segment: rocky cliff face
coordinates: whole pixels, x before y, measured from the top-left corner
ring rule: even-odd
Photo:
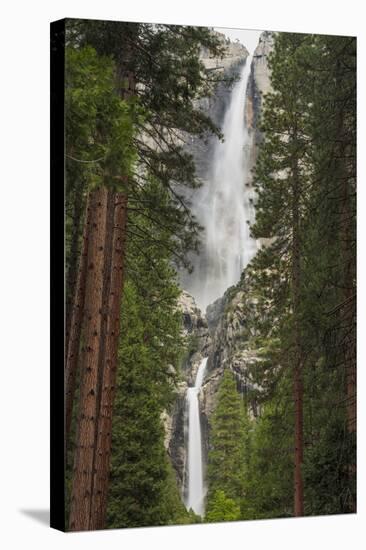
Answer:
[[[177,399],[173,411],[165,416],[166,436],[166,446],[177,474],[177,479],[184,493],[185,486],[186,438],[186,403],[185,399],[187,387],[193,385],[199,364],[204,357],[208,357],[207,369],[200,397],[201,421],[204,462],[207,457],[211,416],[216,404],[218,388],[225,368],[231,369],[236,379],[239,391],[248,395],[250,403],[250,413],[255,417],[258,413],[257,395],[260,390],[253,382],[252,373],[262,361],[260,350],[252,349],[250,342],[253,335],[250,321],[256,314],[256,298],[246,290],[247,275],[244,271],[239,284],[229,289],[224,296],[208,307],[206,317],[198,308],[192,296],[183,290],[180,300],[183,330],[188,342],[188,353],[182,367],[183,378],[177,390]],[[268,56],[273,45],[272,33],[264,32],[254,53],[247,91],[247,106],[245,114],[249,128],[253,134],[250,162],[253,167],[257,154],[257,146],[261,139],[260,133],[257,129],[264,94],[270,90],[270,83],[268,67]],[[208,68],[223,71],[225,75],[231,76],[238,71],[247,58],[249,52],[238,43],[229,43],[227,53],[223,60],[207,58],[202,51],[202,59]],[[200,106],[213,120],[220,127],[231,91],[221,83],[212,97],[202,100]],[[203,179],[207,175],[215,137],[205,143],[201,140],[194,138],[188,146],[195,159],[198,175]]]
[[[247,276],[244,272],[240,283],[227,291],[223,297],[207,308],[207,317],[211,332],[212,345],[208,363],[208,369],[201,396],[203,413],[209,427],[211,415],[216,406],[217,392],[223,372],[225,368],[231,370],[235,377],[238,389],[241,393],[248,395],[250,402],[250,411],[253,416],[257,416],[258,406],[256,396],[259,389],[253,381],[253,373],[262,360],[259,350],[252,348],[251,339],[255,335],[252,328],[254,319],[257,315],[256,307],[257,301],[256,297],[246,290],[247,284]]]
[[[209,355],[211,344],[211,338],[206,317],[198,307],[193,297],[187,291],[182,291],[179,301],[179,307],[182,313],[183,333],[188,342],[188,356],[183,365],[183,373],[189,385],[193,385],[199,364],[203,358]]]
[[[176,472],[178,483],[184,493],[185,486],[186,442],[186,392],[188,387],[194,385],[194,383],[199,365],[203,358],[209,356],[211,352],[212,341],[206,318],[202,313],[196,304],[194,298],[184,291],[182,291],[178,304],[182,315],[182,330],[187,342],[187,354],[182,365],[182,379],[179,383],[176,389],[177,395],[175,403],[172,411],[164,413],[163,420],[165,427],[165,446],[171,459]]]
[[[268,57],[273,48],[273,33],[265,30],[261,35],[257,46],[253,54],[253,58],[251,68],[251,74],[249,80],[247,94],[247,99],[246,118],[248,126],[252,128],[256,131],[256,136],[260,141],[260,132],[258,129],[258,124],[264,96],[271,90],[270,77],[270,71],[268,65]]]
[[[239,391],[249,397],[250,414],[255,417],[258,413],[258,404],[257,399],[260,389],[253,381],[253,373],[263,360],[260,351],[252,348],[250,341],[254,335],[251,322],[257,314],[256,307],[257,302],[256,297],[246,290],[247,276],[244,272],[241,280],[236,287],[229,289],[223,297],[208,307],[206,317],[198,308],[192,296],[183,291],[179,301],[179,306],[182,313],[182,330],[188,344],[188,351],[182,366],[182,378],[176,389],[177,395],[173,409],[162,416],[165,426],[165,445],[176,472],[178,482],[184,496],[186,488],[185,478],[187,430],[186,390],[194,384],[199,365],[204,357],[208,357],[207,369],[199,399],[200,403],[203,456],[204,463],[207,463],[211,417],[216,405],[218,388],[225,368],[231,370],[235,377]]]
[[[197,107],[210,117],[210,118],[219,129],[223,126],[224,116],[231,98],[233,80],[240,75],[241,70],[249,55],[247,49],[239,43],[228,42],[223,34],[217,33],[226,47],[226,54],[221,58],[207,58],[207,52],[202,51],[202,60],[206,67],[212,70],[213,75],[221,74],[223,81],[216,85],[209,97],[203,98],[198,102]],[[212,175],[212,159],[218,143],[218,137],[213,135],[206,135],[202,137],[198,136],[186,136],[185,142],[188,153],[192,155],[195,165],[197,175],[203,183],[202,189],[206,188],[209,179]],[[186,189],[181,191],[192,204],[192,210],[200,223],[202,211],[202,204],[199,190]],[[193,278],[183,269],[179,274],[182,287],[194,292]],[[200,266],[204,272],[206,262],[206,258],[202,251],[200,256],[192,254],[191,259],[196,268]]]
[[[224,79],[229,79],[235,76],[239,73],[241,67],[246,60],[249,54],[247,50],[242,44],[228,41],[223,34],[216,32],[226,49],[223,58],[209,57],[207,52],[203,48],[201,59],[206,68],[213,71],[213,73],[222,75]],[[224,114],[230,97],[231,89],[224,81],[218,84],[210,96],[200,99],[197,104],[197,107],[210,117],[217,127],[221,127],[223,122]],[[207,139],[202,139],[197,136],[187,136],[187,144],[188,150],[193,156],[195,162],[197,175],[204,181],[209,171],[213,150],[218,138],[214,136],[208,136]]]
[[[207,374],[201,395],[202,409],[206,424],[209,430],[211,415],[216,405],[217,391],[223,372],[224,368],[231,369],[236,379],[239,391],[246,393],[250,396],[250,413],[255,417],[258,412],[258,405],[256,395],[261,388],[256,387],[252,379],[251,373],[262,361],[260,350],[252,349],[250,342],[253,335],[251,331],[251,321],[256,314],[256,297],[247,292],[248,276],[244,270],[240,283],[226,292],[224,296],[209,306],[206,313],[212,341],[211,352],[209,356]],[[249,162],[253,168],[258,152],[258,145],[262,138],[258,126],[264,95],[271,90],[268,57],[273,47],[273,33],[264,31],[261,35],[253,57],[247,91],[246,116],[247,125],[253,133],[252,146]],[[250,180],[247,185],[252,185]]]

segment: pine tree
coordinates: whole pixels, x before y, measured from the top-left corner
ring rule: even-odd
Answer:
[[[199,226],[192,215],[185,193],[180,187],[198,187],[200,183],[195,174],[195,167],[192,156],[185,151],[185,139],[188,134],[206,137],[211,134],[221,135],[208,116],[197,108],[197,100],[212,93],[216,85],[224,77],[206,69],[198,57],[203,47],[212,55],[220,56],[225,49],[215,34],[206,28],[143,24],[103,21],[67,20],[67,42],[70,48],[76,50],[93,47],[99,56],[109,56],[114,62],[114,80],[116,93],[134,106],[134,123],[135,131],[134,144],[137,156],[137,164],[127,180],[129,200],[136,201],[138,207],[144,199],[143,188],[146,180],[153,176],[160,185],[168,191],[170,200],[163,211],[156,202],[151,201],[149,214],[158,227],[161,223],[169,224],[177,238],[174,253],[174,260],[190,268],[185,251],[197,248]],[[109,176],[119,179],[124,175],[120,166],[118,171],[114,171]],[[139,238],[136,231],[134,238]]]
[[[194,28],[75,21],[68,23],[67,35],[69,70],[71,84],[70,103],[74,110],[75,120],[79,121],[83,110],[91,108],[90,124],[73,127],[73,118],[70,112],[67,141],[67,158],[76,164],[92,164],[94,179],[86,178],[84,191],[100,186],[110,194],[116,191],[123,192],[126,207],[129,200],[134,204],[134,208],[155,222],[156,229],[148,233],[142,223],[135,227],[128,225],[127,240],[133,235],[137,247],[156,242],[163,246],[168,246],[168,239],[154,240],[158,229],[164,228],[175,237],[174,247],[169,248],[176,261],[188,265],[185,254],[188,249],[197,247],[198,226],[176,185],[180,182],[192,187],[197,185],[192,158],[184,152],[176,131],[200,134],[217,131],[210,119],[195,109],[193,101],[209,90],[208,73],[199,61],[200,48],[205,45],[212,52],[218,53],[218,41],[210,31]],[[108,348],[108,308],[119,314],[123,280],[113,289],[111,266],[115,264],[113,240],[108,224],[113,219],[115,208],[114,199],[108,199],[106,205],[106,238],[101,236],[100,248],[104,254],[101,286],[100,325],[95,331],[100,340],[96,355],[97,373],[93,368],[95,400],[93,411],[93,431],[85,433],[84,410],[89,389],[84,387],[89,379],[83,370],[80,377],[79,410],[70,519],[70,529],[103,528],[105,520],[106,494],[109,474],[110,432],[108,425],[112,416],[114,391],[105,391],[105,372],[116,373],[117,353],[111,353],[106,364],[102,356]],[[98,87],[86,99],[83,90],[90,79],[95,81],[94,68],[101,73],[100,55],[112,57],[108,60],[101,95]],[[151,176],[166,194],[163,203],[151,198],[147,209],[146,188]],[[77,362],[69,363],[67,381],[71,383],[66,392],[69,400],[73,401]],[[84,469],[79,451],[85,438],[90,442],[90,459]],[[119,241],[122,248],[118,253],[121,259],[120,270],[124,272],[125,236]],[[75,284],[70,280],[69,303],[75,303]],[[87,326],[90,295],[85,293],[84,312]],[[119,324],[118,319],[114,319],[113,341],[117,343]],[[72,243],[77,242],[81,224],[74,225]],[[81,480],[85,468],[88,473],[85,488]],[[101,111],[95,98],[104,100]],[[115,301],[115,305],[110,305],[109,292]],[[157,55],[155,63],[151,63],[153,51]],[[101,418],[109,417],[105,427]],[[146,136],[153,139],[151,147]],[[131,168],[134,163],[136,170],[133,175]],[[90,238],[88,248],[95,242]],[[145,92],[139,97],[138,89]],[[74,187],[80,191],[80,183]],[[71,416],[71,404],[67,409]],[[114,384],[109,379],[107,386]],[[100,452],[104,458],[100,463]],[[146,66],[146,52],[149,60]]]
[[[85,293],[85,325],[82,355],[82,382],[80,388],[79,420],[78,424],[73,473],[73,483],[71,496],[69,530],[77,530],[88,529],[89,525],[92,494],[95,437],[97,425],[98,364],[99,356],[103,286],[104,247],[106,223],[107,194],[105,189],[101,189],[93,195],[91,203],[91,228],[88,246],[88,274]]]
[[[205,521],[208,522],[235,521],[241,519],[240,507],[233,499],[226,497],[225,492],[218,489],[214,494],[211,499],[210,508],[205,517]]]
[[[293,433],[294,415],[291,409],[291,392],[292,380],[290,375],[282,378],[276,385],[276,390],[270,399],[262,397],[260,416],[250,422],[250,454],[247,461],[244,483],[244,496],[241,503],[242,518],[247,520],[268,518],[289,517],[293,515]]]
[[[331,385],[323,389],[328,397],[333,414],[322,430],[323,438],[317,437],[317,443],[311,450],[314,456],[321,456],[324,472],[324,479],[329,479],[329,486],[338,487],[341,497],[334,498],[331,490],[323,491],[331,497],[325,506],[337,507],[342,512],[356,511],[355,475],[356,471],[355,448],[356,410],[356,256],[355,252],[356,234],[355,220],[356,210],[356,39],[351,37],[324,37],[316,38],[319,53],[312,63],[315,69],[314,111],[312,119],[312,163],[314,167],[314,185],[312,195],[312,215],[308,222],[307,233],[317,239],[309,238],[307,254],[309,261],[308,277],[321,301],[313,311],[319,313],[316,318],[313,313],[307,329],[317,343],[321,358],[318,369],[320,380],[326,375],[331,381]],[[333,436],[334,446],[328,444]],[[314,329],[319,333],[315,338]],[[314,327],[311,333],[310,323]]]
[[[116,181],[106,181],[104,163],[110,166],[117,164],[123,171],[128,171],[133,157],[131,116],[129,106],[114,95],[114,73],[112,60],[97,57],[96,51],[89,47],[77,51],[69,47],[66,52],[66,84],[65,101],[66,123],[66,168],[67,174],[66,197],[66,264],[67,268],[66,287],[66,370],[65,376],[66,412],[66,436],[68,440],[75,393],[75,382],[78,368],[82,321],[84,313],[85,271],[85,242],[89,239],[88,226],[88,217],[84,213],[89,195],[106,183],[111,188],[116,189]],[[82,213],[75,214],[75,208],[80,209]],[[70,331],[74,332],[70,344]],[[84,224],[83,237],[80,235]]]
[[[144,341],[144,322],[140,315],[138,296],[134,288],[127,284],[125,289],[122,312],[122,341],[119,349],[120,365],[118,376],[116,405],[113,423],[111,492],[109,502],[108,523],[109,527],[131,527],[147,525],[165,524],[166,518],[161,516],[160,506],[167,477],[167,471],[163,441],[164,434],[160,416],[161,411],[154,386],[153,364],[149,355],[148,347]],[[123,330],[128,325],[128,331]]]
[[[271,245],[260,251],[248,271],[250,289],[257,297],[257,313],[253,327],[256,333],[250,345],[260,349],[266,359],[253,375],[262,389],[263,415],[253,429],[254,459],[257,439],[265,418],[270,430],[291,434],[290,422],[295,421],[295,514],[330,513],[352,511],[355,505],[355,445],[352,428],[355,424],[355,224],[355,40],[344,37],[327,37],[307,35],[278,35],[275,40],[275,50],[271,60],[273,92],[266,97],[263,118],[264,138],[255,171],[255,177],[258,194],[256,223],[252,229],[254,236],[272,237]],[[281,459],[274,463],[264,460],[269,482],[263,478],[263,494],[271,495],[271,488],[276,485],[271,476],[288,468],[289,441],[281,438]],[[285,491],[278,485],[279,502],[272,507],[278,515],[289,515],[289,505]],[[271,410],[273,403],[287,411],[283,428],[279,427]],[[259,499],[251,513],[271,514]],[[301,498],[302,473],[306,481],[304,503]],[[292,397],[288,384],[292,373],[295,383]],[[275,449],[276,441],[261,442]],[[252,479],[256,479],[255,466],[251,464]],[[320,478],[323,490],[319,491]]]
[[[240,507],[240,501],[243,496],[243,491],[245,456],[245,435],[244,428],[245,424],[242,399],[238,393],[232,373],[225,369],[219,389],[216,406],[212,418],[212,426],[209,438],[208,473],[208,496],[207,513],[209,514],[215,504],[215,491],[223,491],[225,497],[231,499]]]
[[[307,137],[308,123],[308,110],[304,91],[308,86],[308,75],[303,70],[301,60],[309,44],[309,36],[286,34],[279,35],[276,41],[276,46],[270,61],[272,83],[274,91],[266,97],[263,119],[264,141],[255,171],[255,179],[258,196],[256,223],[253,228],[253,234],[257,237],[270,236],[276,239],[271,251],[286,257],[286,277],[289,283],[289,308],[291,312],[291,326],[289,335],[291,350],[289,359],[292,364],[293,374],[293,389],[295,406],[294,449],[294,512],[297,517],[304,514],[303,482],[302,477],[303,449],[303,374],[305,358],[301,321],[302,269],[301,261],[302,253],[302,224],[303,212],[306,207],[306,195],[305,190],[308,183],[307,157],[308,141]]]
[[[177,503],[178,492],[164,446],[164,433],[161,417],[163,411],[172,401],[179,363],[184,346],[181,337],[181,320],[176,301],[179,294],[175,279],[175,272],[169,264],[169,253],[155,244],[148,244],[144,252],[139,254],[133,248],[134,244],[130,242],[127,257],[128,265],[132,276],[126,286],[122,306],[122,325],[119,355],[117,394],[113,423],[112,464],[108,510],[108,527],[128,527],[146,525],[160,525],[179,522],[188,523],[190,519],[184,508]],[[141,213],[134,213],[129,222],[134,223]],[[149,221],[140,221],[148,229]],[[152,182],[152,192],[158,191]],[[174,503],[173,507],[167,506],[169,501]]]

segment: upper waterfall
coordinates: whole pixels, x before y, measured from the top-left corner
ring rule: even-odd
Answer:
[[[241,69],[238,81],[234,84],[221,128],[224,135],[224,142],[217,141],[213,151],[212,158],[205,183],[193,199],[194,204],[193,209],[199,223],[203,226],[201,254],[195,262],[195,269],[186,287],[195,297],[198,304],[204,310],[211,303],[223,295],[227,288],[237,283],[244,268],[255,254],[257,248],[256,243],[250,236],[249,224],[254,220],[253,191],[249,183],[250,173],[249,157],[253,143],[253,134],[248,130],[245,118],[246,93],[251,66],[252,57],[250,54]]]

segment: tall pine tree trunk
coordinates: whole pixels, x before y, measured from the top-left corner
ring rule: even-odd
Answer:
[[[101,387],[103,375],[106,337],[107,335],[107,328],[109,312],[109,301],[111,278],[111,268],[113,244],[114,212],[115,194],[113,189],[108,189],[106,217],[106,228],[104,248],[103,286],[102,308],[102,312],[100,336],[100,342],[98,368],[98,381],[97,404],[97,422],[100,409]]]
[[[73,476],[69,524],[69,530],[99,529],[105,527],[110,462],[112,418],[117,370],[121,299],[122,300],[127,210],[127,195],[115,192],[115,201],[109,201],[112,195],[104,189],[97,191],[102,211],[96,223],[99,230],[91,235],[89,246],[88,266],[85,302],[85,341],[80,390],[80,399],[78,429]],[[127,99],[135,94],[135,77],[133,72],[127,68],[129,63],[123,63],[118,72],[117,79],[119,93],[123,99]],[[117,179],[127,183],[127,176],[118,176]],[[113,233],[109,222],[113,214]],[[92,277],[89,270],[93,270]]]
[[[300,297],[301,279],[300,250],[300,216],[299,211],[300,189],[298,160],[294,157],[292,169],[293,186],[292,209],[292,276],[293,298],[293,311],[295,327],[294,350],[294,382],[293,387],[294,391],[295,413],[295,426],[294,473],[294,516],[304,516],[304,502],[302,468],[303,454],[303,360],[301,334],[300,307],[301,295]]]
[[[90,235],[88,245],[87,272],[85,295],[84,320],[84,339],[82,353],[82,364],[80,388],[80,398],[77,435],[73,474],[70,508],[69,529],[73,531],[90,529],[90,515],[92,496],[93,471],[97,415],[98,371],[102,310],[103,288],[104,252],[106,229],[107,193],[106,187],[92,192],[90,199]]]
[[[81,255],[80,254],[79,266],[73,302],[69,324],[69,337],[66,341],[65,391],[65,443],[69,439],[76,383],[79,355],[80,343],[85,297],[85,289],[87,266],[88,245],[90,229],[90,215],[89,196],[87,200],[84,226]]]
[[[68,350],[74,304],[76,298],[78,283],[78,278],[79,272],[78,268],[79,250],[79,238],[81,230],[81,221],[83,210],[83,206],[82,185],[78,184],[76,188],[73,204],[73,219],[71,235],[69,262],[66,283],[66,315],[65,330],[66,338],[65,351],[66,357]]]
[[[120,193],[115,193],[113,241],[110,286],[106,338],[103,359],[103,374],[101,388],[100,411],[99,411],[94,474],[93,495],[90,529],[101,529],[105,528],[107,505],[107,496],[109,479],[112,431],[112,420],[116,383],[118,356],[118,349],[120,329],[120,314],[123,284],[127,212],[127,196]]]

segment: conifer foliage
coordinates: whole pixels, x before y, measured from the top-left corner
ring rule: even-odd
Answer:
[[[208,462],[208,477],[209,483],[208,506],[208,513],[212,512],[209,517],[218,517],[218,510],[225,499],[230,499],[240,508],[240,502],[243,496],[243,487],[245,471],[245,427],[244,422],[245,414],[242,400],[236,388],[232,373],[225,371],[220,386],[217,399],[217,403],[212,420],[212,428],[210,436],[210,446]]]
[[[203,47],[207,54],[218,57],[224,52],[216,34],[204,28],[112,22],[68,20],[66,38],[66,243],[65,455],[67,483],[67,521],[69,530],[81,530],[199,522],[200,518],[185,510],[168,453],[163,418],[173,410],[181,377],[180,367],[187,352],[178,305],[180,292],[176,268],[190,268],[189,252],[198,250],[200,227],[191,212],[187,190],[200,187],[192,157],[183,143],[187,136],[220,137],[220,131],[199,108],[200,99],[210,97],[223,73],[207,70],[199,57]],[[246,268],[237,286],[229,289],[227,302],[238,290],[250,303],[244,329],[232,345],[256,359],[248,368],[250,387],[239,385],[230,356],[224,364],[213,414],[209,417],[206,522],[352,512],[356,510],[356,42],[355,38],[277,33],[269,61],[272,89],[262,100],[260,148],[253,172],[256,216],[251,235],[266,242]]]
[[[236,343],[239,349],[255,351],[258,362],[248,369],[257,389],[251,391],[259,412],[256,417],[239,422],[238,412],[234,415],[238,425],[234,428],[233,409],[238,401],[232,380],[231,397],[224,400],[224,388],[228,391],[228,372],[224,376],[212,422],[207,516],[220,520],[219,508],[224,499],[236,497],[231,488],[235,482],[240,490],[240,519],[249,519],[354,512],[356,508],[356,360],[355,353],[356,317],[356,259],[355,255],[356,179],[356,40],[351,37],[333,37],[280,33],[274,36],[274,48],[269,60],[272,89],[263,99],[261,126],[263,136],[254,170],[256,220],[251,229],[253,237],[269,239],[244,272],[236,290],[255,304],[253,313],[247,320],[250,338]],[[246,444],[240,467],[230,468],[230,461],[244,435]]]
[[[257,344],[267,347],[274,374],[267,370],[266,377],[273,378],[271,401],[284,401],[293,423],[292,447],[294,467],[294,515],[318,513],[320,509],[342,512],[355,510],[355,426],[356,422],[355,305],[356,290],[355,271],[355,118],[356,114],[355,91],[356,82],[355,39],[348,37],[329,37],[280,33],[275,38],[275,47],[270,59],[272,91],[265,97],[262,124],[264,138],[254,172],[257,194],[256,221],[252,229],[253,236],[271,238],[271,244],[259,252],[251,267],[252,285],[261,297],[258,305],[259,317],[265,320],[257,335]],[[313,484],[320,475],[328,489],[322,495]],[[269,340],[276,342],[271,352],[268,346]],[[287,505],[281,509],[284,516],[289,512]],[[330,437],[335,437],[335,444],[330,444]],[[334,500],[333,489],[339,497]],[[283,442],[288,446],[288,435]],[[286,394],[284,380],[288,381]]]
[[[177,326],[175,273],[171,263],[188,265],[186,251],[197,246],[199,228],[178,185],[197,186],[194,163],[182,146],[182,135],[187,132],[200,135],[219,132],[210,119],[197,109],[195,100],[209,93],[214,81],[199,60],[200,47],[206,47],[211,53],[220,54],[218,39],[207,29],[158,25],[68,20],[66,36],[66,166],[67,174],[66,229],[67,295],[65,372],[68,481],[68,526],[70,530],[102,529],[106,526],[111,459],[114,470],[119,472],[117,483],[129,488],[135,473],[136,489],[118,497],[124,501],[114,507],[110,500],[110,521],[125,526],[136,525],[138,516],[144,525],[169,522],[176,506],[162,514],[163,500],[177,497],[163,490],[168,471],[160,419],[173,383],[172,374],[178,368],[174,342],[180,342]],[[146,406],[150,405],[151,415],[143,455],[126,445],[117,462],[111,456],[127,441],[121,427],[119,445],[112,446],[112,438],[118,424],[114,409],[115,394],[121,415],[128,411],[130,393],[123,402],[121,398],[128,385],[136,394],[135,408],[123,421],[132,443],[146,433]],[[131,322],[125,321],[125,335],[120,335],[122,303],[130,306]],[[132,307],[127,294],[131,292],[142,305],[134,311]],[[125,302],[122,301],[125,278],[130,281]],[[157,312],[153,322],[148,323],[151,306]],[[142,379],[146,385],[144,393],[139,393]],[[124,373],[125,380],[118,379],[117,370]],[[128,460],[127,473],[120,459]],[[143,462],[145,457],[151,457],[150,466]],[[180,516],[187,522],[187,515],[179,510]],[[115,511],[124,505],[124,513]],[[134,432],[141,428],[140,436]]]

